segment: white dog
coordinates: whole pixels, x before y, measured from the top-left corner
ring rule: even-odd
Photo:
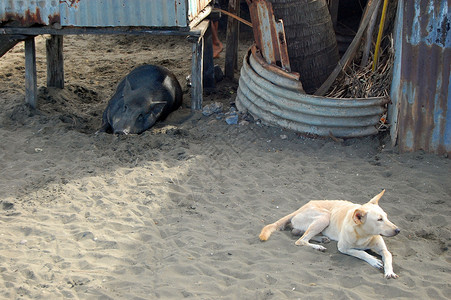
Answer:
[[[284,229],[290,222],[294,233],[304,233],[295,243],[297,245],[305,245],[321,251],[327,250],[326,248],[317,244],[310,244],[310,240],[321,233],[328,238],[337,241],[338,250],[343,253],[359,258],[367,262],[374,267],[384,269],[385,278],[397,278],[398,276],[393,272],[392,263],[392,254],[388,251],[382,236],[389,237],[397,235],[400,231],[393,223],[388,220],[387,215],[378,204],[379,200],[386,190],[377,195],[367,203],[363,205],[355,204],[348,201],[336,200],[319,200],[311,201],[296,211],[282,218],[276,222],[268,225],[263,228],[259,236],[262,241],[266,241],[274,231]],[[382,256],[383,262],[364,251],[369,249]],[[324,236],[322,241],[325,241]]]

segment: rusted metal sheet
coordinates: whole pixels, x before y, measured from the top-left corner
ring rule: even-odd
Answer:
[[[31,26],[36,24],[43,25],[49,25],[60,22],[59,9],[59,1],[45,0],[38,1],[28,0],[0,0],[0,23],[12,21],[21,26]]]
[[[399,0],[396,24],[395,60],[391,94],[393,104],[389,106],[389,120],[391,124],[391,136],[394,143],[398,143],[400,151],[411,151],[422,150],[433,153],[442,154],[451,154],[451,84],[450,80],[451,68],[451,25],[450,0],[419,0],[407,1]]]
[[[303,84],[299,81],[300,75],[300,74],[296,72],[289,72],[282,69],[272,64],[269,64],[266,62],[261,54],[261,51],[257,49],[256,44],[251,47],[252,56],[262,67],[266,69],[270,72],[278,74],[281,77],[285,77],[296,81],[297,89],[298,90],[304,92],[302,85]]]
[[[197,25],[192,23],[202,13],[212,0],[135,0],[131,1],[123,0],[110,0],[106,1],[98,0],[42,0],[38,1],[34,0],[0,0],[0,22],[18,21],[20,26],[26,27],[37,24],[44,25],[51,25],[57,23],[63,26],[98,27],[112,27],[131,26],[154,27],[178,27],[185,28]]]
[[[282,20],[275,21],[272,5],[270,2],[263,0],[247,0],[249,8],[252,23],[255,42],[262,55],[268,64],[276,65],[289,72],[291,71],[284,29]]]

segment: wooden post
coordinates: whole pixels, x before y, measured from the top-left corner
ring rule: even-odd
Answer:
[[[198,110],[202,109],[202,100],[203,94],[202,96],[203,86],[203,55],[204,37],[200,37],[197,42],[193,43],[192,50],[192,60],[191,83],[191,98],[192,96],[191,103],[191,110]]]
[[[211,23],[204,36],[204,42],[203,65],[203,87],[206,89],[215,89],[215,73],[214,68],[213,49],[211,29]]]
[[[62,89],[64,88],[64,74],[63,51],[63,35],[51,35],[51,38],[46,40],[47,67],[47,87],[54,87]]]
[[[225,65],[224,69],[226,78],[233,79],[235,70],[237,66],[238,54],[239,25],[239,23],[235,18],[228,17],[227,29],[226,44],[226,50]],[[233,14],[239,16],[240,12],[240,0],[229,0],[228,12]]]
[[[188,41],[192,42],[192,57],[191,80],[191,110],[198,110],[202,109],[203,93],[204,54],[205,34],[208,28],[209,24],[209,20],[205,20],[196,26],[196,28],[198,31],[198,35],[192,36],[188,36]]]
[[[25,100],[31,107],[36,108],[37,104],[37,84],[36,65],[35,42],[34,37],[31,37],[25,40]]]

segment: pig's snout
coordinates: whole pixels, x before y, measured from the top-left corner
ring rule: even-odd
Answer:
[[[118,129],[116,130],[115,128],[114,133],[115,134],[120,135],[125,134],[123,135],[127,135],[131,132],[130,131],[129,129]]]

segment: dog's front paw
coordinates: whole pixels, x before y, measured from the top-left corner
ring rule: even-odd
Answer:
[[[399,277],[398,275],[393,272],[386,272],[384,275],[385,278],[388,279],[392,278],[395,279]]]
[[[326,247],[320,245],[312,244],[312,247],[317,250],[323,252],[327,250],[327,248],[324,248]]]
[[[376,268],[381,269],[383,268],[383,262],[381,260],[374,258],[370,261],[369,262],[372,266]]]

